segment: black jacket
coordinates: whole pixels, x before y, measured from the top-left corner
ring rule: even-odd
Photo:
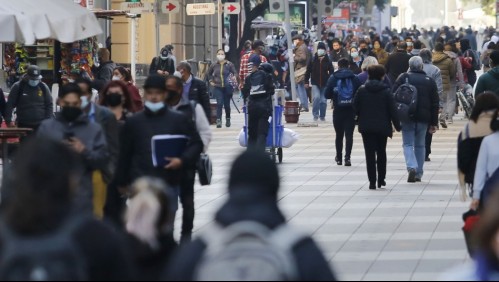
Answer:
[[[330,57],[332,62],[337,62],[341,59],[349,59],[350,57],[348,53],[344,48],[340,48],[338,51],[332,50],[330,54]]]
[[[316,54],[313,59],[308,65],[305,80],[306,83],[311,80],[311,84],[320,87],[318,88],[323,88],[327,85],[327,81],[332,74],[334,73],[334,69],[332,63],[327,55],[321,58]]]
[[[53,101],[50,90],[46,84],[42,82],[36,87],[31,87],[25,79],[22,80],[14,84],[9,95],[4,118],[7,123],[11,122],[14,109],[16,109],[17,117],[17,122],[23,125],[36,126],[40,125],[45,120],[53,117]]]
[[[223,226],[228,226],[237,222],[244,221],[255,221],[264,225],[269,228],[274,229],[286,222],[284,216],[279,209],[275,200],[257,190],[267,188],[254,186],[246,189],[235,196],[231,195],[231,199],[222,207],[216,215],[216,221]],[[293,250],[293,254],[296,261],[296,265],[298,269],[299,277],[298,281],[336,281],[335,277],[331,270],[330,266],[313,240],[310,238],[304,240],[296,245]],[[180,251],[172,260],[165,274],[166,281],[193,281],[196,267],[198,266],[206,249],[206,245],[200,240],[196,240],[190,245],[184,247]]]
[[[351,79],[353,84],[353,94],[355,94],[361,85],[360,81],[356,75],[349,69],[341,69],[336,72],[329,78],[326,90],[326,97],[330,98],[332,99],[335,110],[342,109],[347,109],[352,110],[348,107],[343,108],[337,107],[338,101],[338,93],[333,89],[337,87],[338,80],[343,79]]]
[[[4,93],[0,87],[0,119],[0,123],[2,122],[5,117],[6,109],[6,99]]]
[[[268,106],[270,111],[272,110],[272,95],[274,95],[275,87],[273,77],[269,74],[262,70],[258,70],[252,73],[246,78],[244,86],[242,90],[242,94],[245,100],[249,100],[248,104],[250,108],[256,103]],[[252,95],[252,92],[264,92],[264,93]]]
[[[397,50],[397,51],[391,54],[388,58],[388,60],[385,66],[386,70],[386,72],[392,82],[396,81],[399,76],[403,73],[407,72],[409,68],[409,61],[411,57],[405,50]]]
[[[102,81],[106,83],[111,81],[113,76],[113,72],[116,67],[116,64],[112,61],[107,61],[109,62],[102,63],[98,69],[95,77],[95,80]]]
[[[149,74],[151,75],[155,75],[159,74],[156,72],[159,70],[166,71],[170,74],[168,75],[173,75],[175,72],[175,62],[172,57],[168,57],[166,60],[162,60],[159,56],[154,58],[153,59],[150,66]]]
[[[431,78],[427,76],[425,72],[421,70],[422,71],[411,71],[400,76],[396,81],[393,87],[393,93],[403,84],[404,84],[407,77],[409,78],[409,83],[417,88],[418,93],[417,114],[416,112],[415,122],[426,123],[432,126],[438,126],[439,104],[439,100],[438,89],[435,81]]]
[[[191,86],[189,92],[189,100],[194,101],[202,106],[209,121],[211,115],[210,98],[207,86],[205,82],[197,78],[193,77]]]
[[[203,144],[192,120],[184,114],[165,108],[156,113],[153,113],[147,109],[131,117],[127,120],[121,133],[120,142],[120,153],[117,171],[116,170],[115,179],[119,187],[124,187],[129,185],[138,178],[145,176],[151,176],[161,178],[169,184],[174,186],[179,183],[179,177],[180,173],[177,171],[167,171],[163,168],[157,168],[153,166],[151,142],[152,137],[159,135],[183,135],[188,136],[190,140],[184,153],[181,158],[184,167],[191,167],[196,163],[203,150]]]
[[[354,103],[354,107],[359,120],[359,133],[378,134],[382,134],[385,136],[392,137],[392,122],[397,131],[401,131],[400,121],[399,121],[395,104],[394,98],[389,87],[383,82],[376,80],[368,80],[365,85],[360,87],[355,97]]]

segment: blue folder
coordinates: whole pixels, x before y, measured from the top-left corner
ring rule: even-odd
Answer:
[[[183,135],[158,135],[153,137],[151,141],[152,151],[152,159],[154,167],[165,167],[170,163],[165,158],[180,158],[183,154],[187,146],[188,141],[188,137]]]

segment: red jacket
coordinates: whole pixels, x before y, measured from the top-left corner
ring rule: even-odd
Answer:
[[[142,111],[144,108],[143,102],[138,89],[137,87],[132,84],[134,83],[129,82],[127,85],[128,90],[131,96],[131,101],[132,107],[133,108],[129,109],[132,113],[136,113]]]

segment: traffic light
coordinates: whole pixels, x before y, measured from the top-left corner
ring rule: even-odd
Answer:
[[[285,12],[284,5],[284,0],[270,0],[269,3],[270,13],[283,13]]]
[[[333,14],[334,8],[334,0],[324,0],[324,15],[329,16]]]

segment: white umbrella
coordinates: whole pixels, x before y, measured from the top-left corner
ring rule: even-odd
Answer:
[[[90,11],[68,0],[0,0],[0,13],[13,15],[16,17],[9,19],[15,20],[20,32],[15,33],[19,35],[33,32],[35,39],[56,39],[64,43],[69,43],[91,37],[102,33],[102,30],[94,14]],[[9,41],[22,42],[29,44],[33,44],[34,40],[29,36],[24,35],[19,38],[17,37],[13,40]],[[26,25],[19,22],[24,18],[28,19],[31,29],[30,31]],[[0,42],[1,40],[4,37],[0,34]]]

